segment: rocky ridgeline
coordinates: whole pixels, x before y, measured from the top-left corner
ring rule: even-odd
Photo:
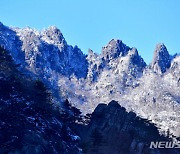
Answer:
[[[43,81],[43,82],[52,92],[54,98],[57,102],[67,99],[84,113],[92,113],[96,106],[101,102],[108,103],[112,100],[116,100],[129,111],[133,111],[139,116],[153,121],[165,135],[168,130],[176,136],[180,136],[180,132],[176,128],[180,127],[180,107],[179,103],[180,97],[180,59],[178,54],[171,56],[164,44],[158,44],[155,49],[153,59],[151,64],[147,65],[139,54],[136,48],[129,47],[120,40],[113,39],[103,48],[101,54],[96,54],[90,49],[88,55],[85,55],[77,46],[73,47],[67,43],[60,30],[53,26],[41,31],[37,31],[28,27],[23,29],[17,28],[11,28],[0,23],[0,45],[8,50],[16,64],[19,64],[19,68],[23,73],[28,74]]]
[[[111,101],[108,105],[104,104],[99,104],[96,108],[91,117],[89,124],[85,126],[83,125],[77,126],[76,130],[79,135],[81,139],[80,143],[82,150],[83,148],[83,153],[89,154],[96,153],[101,154],[99,153],[106,154],[112,153],[115,154],[148,154],[152,153],[169,154],[174,154],[180,151],[173,149],[149,149],[151,141],[172,141],[165,137],[160,135],[157,128],[152,123],[145,119],[140,118],[136,114],[132,112],[128,112],[115,101]]]

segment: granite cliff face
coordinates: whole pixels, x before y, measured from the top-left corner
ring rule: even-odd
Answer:
[[[49,73],[55,72],[66,76],[70,76],[74,73],[77,77],[86,77],[87,67],[86,56],[82,52],[77,46],[73,47],[68,45],[62,34],[60,30],[53,26],[47,29],[40,32],[30,28],[18,29],[20,28],[11,28],[4,26],[2,23],[0,26],[0,35],[1,33],[0,42],[1,46],[2,46],[9,51],[13,58],[17,63],[21,63],[22,67],[32,72],[37,75],[48,79]]]
[[[167,50],[166,46],[163,44],[157,44],[155,49],[154,54],[153,60],[151,66],[153,70],[157,73],[165,73],[168,68],[170,67],[171,63],[171,58],[168,51]]]
[[[116,100],[129,111],[134,111],[138,116],[152,120],[159,128],[162,133],[166,134],[168,130],[176,136],[180,136],[180,132],[176,128],[180,126],[179,116],[180,118],[180,107],[179,103],[180,97],[180,65],[179,56],[178,54],[173,56],[169,55],[168,51],[164,44],[158,44],[155,50],[153,59],[150,65],[146,64],[143,59],[138,53],[137,49],[129,47],[120,40],[113,39],[103,48],[101,53],[97,54],[90,50],[86,56],[77,46],[73,47],[67,43],[60,30],[53,26],[45,30],[39,31],[29,28],[12,28],[5,26],[1,23],[0,26],[0,45],[4,47],[9,52],[16,64],[19,64],[19,70],[24,73],[28,74],[34,78],[39,79],[51,90],[54,101],[61,106],[58,102],[62,102],[67,99],[84,113],[92,113],[96,106],[101,102],[108,103],[112,100]]]

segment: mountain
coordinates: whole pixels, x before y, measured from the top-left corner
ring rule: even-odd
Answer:
[[[55,103],[50,90],[39,80],[35,80],[30,74],[23,74],[18,69],[19,65],[15,64],[8,52],[0,47],[0,153],[49,153],[55,154],[60,153],[65,154],[98,153],[115,153],[131,153],[135,154],[142,153],[142,154],[153,153],[166,154],[164,153],[175,154],[179,152],[177,149],[150,149],[149,146],[151,141],[172,141],[168,138],[159,134],[157,127],[155,126],[147,120],[139,117],[133,112],[128,112],[115,101],[111,101],[108,105],[104,104],[99,104],[91,115],[82,118],[81,112],[70,104],[68,100],[62,103],[64,107],[59,107]]]
[[[121,40],[118,40],[112,39],[108,44],[107,46],[103,47],[102,52],[102,56],[103,54],[104,59],[108,60],[116,58],[120,56],[123,56],[127,54],[130,49],[129,47],[124,44]]]
[[[120,40],[113,39],[103,48],[100,54],[94,53],[91,49],[86,56],[77,46],[73,47],[67,43],[60,30],[53,26],[41,31],[37,31],[30,28],[13,28],[5,26],[1,23],[0,26],[0,45],[9,51],[15,63],[19,65],[19,71],[29,75],[33,78],[41,80],[47,88],[51,89],[52,95],[56,104],[61,106],[63,101],[67,99],[69,100],[71,104],[80,109],[84,114],[93,112],[97,105],[102,102],[106,104],[113,100],[115,100],[119,102],[121,106],[125,107],[127,111],[133,111],[140,117],[149,119],[158,126],[160,132],[166,135],[168,131],[175,136],[180,136],[180,131],[177,129],[180,125],[179,116],[180,118],[180,76],[179,72],[180,68],[180,64],[179,53],[173,56],[169,55],[168,51],[164,44],[157,44],[154,54],[154,57],[151,64],[147,65],[139,54],[137,49],[133,47],[129,47]]]
[[[151,66],[154,71],[158,73],[165,73],[168,68],[170,67],[171,63],[171,59],[166,47],[164,44],[158,44],[157,43],[156,48],[154,52],[154,55],[153,60]]]
[[[119,154],[149,154],[153,153],[166,154],[172,154],[179,153],[178,148],[177,150],[173,149],[149,149],[151,141],[165,141],[170,142],[170,139],[159,134],[158,129],[149,121],[145,119],[139,118],[136,114],[132,112],[128,112],[115,101],[111,101],[108,105],[106,104],[99,104],[94,111],[91,116],[90,121],[88,125],[80,125],[76,127],[76,130],[79,135],[81,139],[80,144],[82,148],[83,153],[90,154],[95,153],[110,154],[108,153]]]
[[[17,28],[11,28],[4,26],[2,23],[0,26],[0,36],[1,34],[0,42],[1,46],[2,46],[10,52],[13,58],[17,63],[21,63],[22,67],[30,71],[36,75],[41,76],[41,78],[45,78],[48,80],[51,73],[56,72],[66,76],[70,76],[74,73],[78,78],[86,76],[87,68],[87,63],[85,57],[82,52],[77,46],[73,47],[67,44],[60,30],[53,26],[47,29],[40,32],[37,31],[28,27],[23,29]]]

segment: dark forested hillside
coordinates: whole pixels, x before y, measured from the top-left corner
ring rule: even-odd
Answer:
[[[28,77],[21,74],[17,69],[18,66],[14,64],[11,58],[6,51],[0,48],[0,153],[25,153],[29,154],[40,153],[79,153],[79,150],[77,146],[77,141],[78,137],[74,135],[70,128],[63,122],[65,121],[59,113],[59,109],[52,106],[51,95],[42,82],[38,80],[33,80]]]

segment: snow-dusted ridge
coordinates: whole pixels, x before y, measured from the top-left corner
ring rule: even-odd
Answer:
[[[142,117],[152,120],[161,130],[167,132],[167,129],[176,136],[180,136],[180,131],[176,128],[180,128],[180,55],[173,56],[169,55],[168,51],[164,44],[158,44],[155,49],[154,57],[150,65],[147,65],[139,54],[136,48],[131,48],[126,45],[120,40],[112,39],[107,46],[103,47],[101,54],[96,54],[90,49],[88,55],[85,55],[77,46],[73,47],[67,43],[60,30],[54,26],[48,28],[42,31],[36,31],[35,29],[27,28],[22,29],[18,28],[10,28],[0,23],[0,45],[4,47],[9,51],[16,63],[21,64],[20,69],[30,72],[34,76],[40,78],[53,91],[54,95],[58,99],[64,99],[68,98],[75,106],[81,109],[83,113],[92,112],[99,103],[108,103],[112,100],[116,100],[129,111],[132,110]]]

